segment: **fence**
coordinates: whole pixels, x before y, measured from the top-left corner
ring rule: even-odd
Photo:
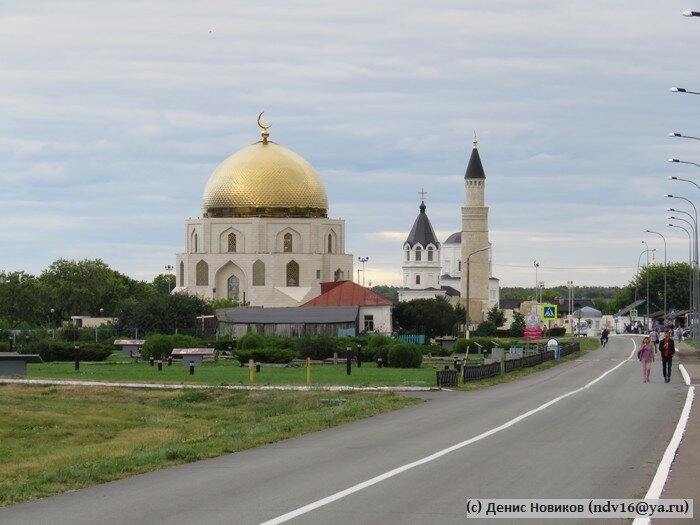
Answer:
[[[534,354],[524,356],[520,358],[508,359],[503,362],[503,369],[504,373],[511,372],[520,368],[527,368],[554,359],[555,355],[555,351],[545,351]],[[501,371],[501,362],[497,362],[486,365],[465,366],[462,371],[462,381],[464,382],[483,379],[484,378],[500,375]],[[560,347],[560,358],[572,354],[580,349],[580,343],[570,343]]]
[[[423,334],[403,334],[398,336],[399,339],[405,342],[413,344],[417,344],[421,345],[425,344],[426,336]]]

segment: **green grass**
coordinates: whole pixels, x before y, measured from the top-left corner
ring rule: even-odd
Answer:
[[[129,358],[114,353],[107,361],[99,363],[81,363],[80,370],[75,372],[73,363],[57,362],[28,365],[28,378],[65,379],[95,381],[163,383],[191,383],[213,385],[250,385],[248,368],[239,366],[237,361],[230,360],[208,363],[196,368],[194,375],[189,375],[189,369],[176,360],[171,367],[164,363],[162,372],[155,366],[151,367],[148,362],[135,363]],[[345,365],[313,365],[311,375],[311,386],[340,385],[345,386],[436,386],[435,370],[442,370],[444,365],[425,365],[417,369],[378,368],[375,363],[364,363],[359,369],[353,361],[351,375],[347,376]],[[254,378],[254,385],[306,385],[306,370],[305,366],[295,367],[264,367]],[[467,389],[512,379],[557,364],[550,362],[527,370],[508,373],[507,377],[468,383]],[[599,347],[597,339],[581,338],[579,342],[584,352]]]
[[[393,394],[346,392],[335,394],[324,392],[236,392],[217,389],[173,391],[60,386],[0,385],[0,495],[0,507],[165,467],[234,452],[334,426],[419,402]]]

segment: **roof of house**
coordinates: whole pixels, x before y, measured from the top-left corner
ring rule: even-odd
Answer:
[[[174,348],[171,353],[171,355],[205,355],[214,355],[215,350],[212,348]]]
[[[264,308],[225,308],[216,310],[216,315],[219,322],[239,324],[317,324],[340,323],[351,323],[357,321],[359,306],[339,306],[337,307],[308,307],[304,308],[294,307]]]
[[[113,344],[117,346],[139,346],[144,344],[145,340],[136,340],[120,339],[116,339]]]
[[[439,248],[440,244],[438,241],[431,223],[425,212],[427,206],[422,201],[419,207],[420,211],[415,221],[406,241],[410,247],[414,247],[416,244],[420,244],[424,248],[431,244]]]
[[[344,281],[321,283],[321,295],[301,305],[302,308],[317,307],[367,306],[382,306],[393,305],[393,301],[375,292],[357,284],[352,281]]]

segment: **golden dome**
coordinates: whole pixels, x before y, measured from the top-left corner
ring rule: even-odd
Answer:
[[[312,166],[300,156],[288,149],[268,140],[264,133],[262,140],[239,151],[227,158],[215,169],[206,186],[203,198],[203,213],[205,217],[327,217],[327,195],[322,181]]]

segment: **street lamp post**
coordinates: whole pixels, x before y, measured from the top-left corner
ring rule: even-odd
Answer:
[[[573,328],[573,291],[574,285],[573,281],[569,280],[566,284],[569,292],[568,299],[568,305],[570,320],[570,326],[572,335],[574,335]]]
[[[665,237],[661,233],[647,229],[646,228],[645,232],[655,234],[661,237],[664,243],[664,308],[663,313],[664,323],[664,327],[666,326],[667,316],[667,248],[666,241]]]
[[[676,132],[671,132],[667,135],[670,137],[679,138],[686,138],[691,139],[700,140],[700,137],[691,136]]]
[[[699,259],[698,254],[698,219],[697,208],[691,200],[681,196],[666,194],[665,196],[669,198],[674,198],[682,200],[690,204],[694,211],[694,216],[680,210],[674,210],[671,208],[672,211],[678,211],[687,215],[694,221],[694,259],[693,280],[692,284],[693,292],[693,302],[695,306],[695,310],[692,316],[694,322],[691,323],[692,336],[696,339],[700,339],[700,322],[698,306],[700,306],[700,278],[698,264]],[[696,188],[700,188],[695,182],[685,179],[674,177],[669,177],[670,180],[677,180],[693,184]]]
[[[164,268],[168,275],[174,271],[174,267],[171,265],[166,265]],[[168,292],[170,293],[172,292],[172,288],[170,287],[170,283],[168,279]]]
[[[684,93],[698,95],[700,95],[700,92],[692,91],[685,88],[679,87],[673,87],[669,89],[671,92]],[[697,13],[694,11],[690,12],[693,13]],[[696,15],[691,15],[694,16],[698,16]]]
[[[533,264],[535,269],[535,294],[534,298],[536,305],[538,301],[538,274],[539,262],[534,260]]]
[[[490,246],[486,246],[471,253],[467,257],[466,264],[467,262],[466,281],[467,279],[466,286],[466,326],[465,335],[468,340],[470,336],[470,261],[472,256],[476,254],[490,249]]]
[[[365,282],[365,264],[369,259],[369,257],[358,257],[358,261],[362,264],[362,285],[364,288]],[[358,285],[359,283],[359,277],[358,279]]]
[[[684,227],[676,224],[668,223],[667,226],[670,227],[681,229],[686,232],[688,236],[689,244],[689,267],[690,271],[689,274],[689,311],[692,312],[694,311],[693,306],[693,293],[692,286],[693,276],[692,253],[692,242],[691,233]]]
[[[55,340],[56,326],[55,317],[54,319],[55,309],[53,308],[50,309],[51,319],[52,335],[52,339]]]

